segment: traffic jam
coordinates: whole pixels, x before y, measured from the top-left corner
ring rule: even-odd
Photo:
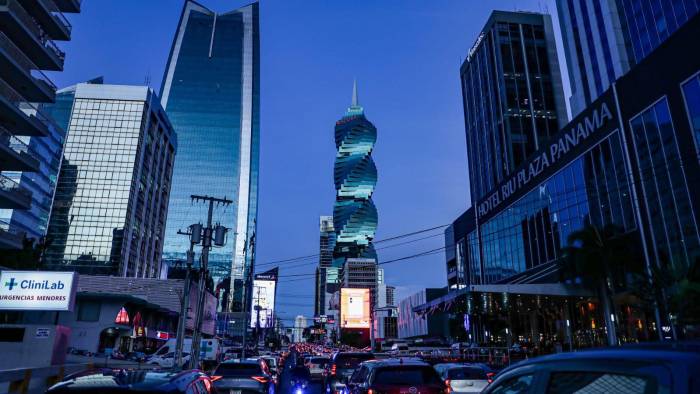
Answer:
[[[643,345],[627,347],[576,352],[529,358],[526,352],[508,352],[510,356],[525,355],[519,361],[495,357],[491,349],[455,346],[447,349],[419,350],[409,348],[405,343],[395,343],[383,352],[372,352],[369,348],[359,349],[346,346],[334,347],[296,342],[278,351],[251,351],[255,356],[243,357],[230,349],[217,354],[218,362],[203,362],[200,369],[187,369],[188,358],[182,357],[183,368],[162,361],[165,357],[147,359],[137,368],[100,368],[69,375],[49,389],[46,393],[111,393],[134,392],[146,393],[307,394],[419,394],[506,393],[694,393],[699,386],[697,370],[700,359],[700,346],[689,344],[679,348],[669,349]],[[159,360],[149,364],[148,360]]]

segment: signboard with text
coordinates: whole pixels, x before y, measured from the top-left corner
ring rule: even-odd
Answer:
[[[555,173],[564,164],[579,156],[592,146],[619,128],[619,116],[617,112],[613,93],[609,90],[575,118],[556,135],[551,138],[547,143],[531,156],[495,188],[477,203],[476,210],[477,217],[481,221],[488,220],[494,213],[499,211],[511,204],[530,190],[532,185],[536,185]]]
[[[77,274],[73,272],[20,271],[1,270],[0,275],[0,310],[31,310],[54,311],[72,311],[75,303],[75,291],[77,287]]]
[[[340,294],[341,294],[340,311],[340,322],[342,328],[369,328],[370,324],[370,290],[365,288],[342,288]]]

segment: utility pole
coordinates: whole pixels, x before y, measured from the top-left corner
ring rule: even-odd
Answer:
[[[184,340],[188,310],[189,310],[190,275],[190,274],[194,258],[194,243],[190,241],[190,247],[187,253],[187,261],[186,263],[187,267],[183,291],[183,296],[181,299],[181,304],[176,341],[176,355],[175,359],[176,361],[175,366],[178,367],[182,366],[182,357]],[[190,225],[190,233],[178,231],[178,234],[191,236],[193,229]]]
[[[242,359],[246,359],[247,333],[248,326],[247,303],[247,295],[250,291],[252,297],[252,287],[249,289],[252,284],[252,277],[254,268],[252,263],[248,271],[243,288],[243,294],[242,298],[243,302],[242,308],[243,312],[243,318],[244,322],[243,327],[242,350]],[[250,248],[252,257],[256,255],[254,254],[255,242],[255,233],[254,231],[250,238],[250,242],[246,243],[244,257],[244,274],[245,272],[245,265],[247,258],[248,249]]]
[[[202,229],[201,236],[202,245],[200,271],[198,287],[198,298],[192,342],[192,349],[190,354],[192,367],[195,368],[199,365],[202,322],[205,297],[205,286],[208,276],[208,256],[213,242],[214,246],[223,246],[225,243],[225,234],[228,229],[220,225],[212,226],[212,220],[214,204],[230,205],[234,202],[225,198],[222,199],[208,196],[191,195],[192,202],[197,202],[201,201],[209,203],[206,227]],[[192,237],[195,237],[194,231]]]

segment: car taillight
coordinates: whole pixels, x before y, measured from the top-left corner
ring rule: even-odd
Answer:
[[[446,393],[448,394],[451,393],[451,382],[448,378],[447,380],[445,380],[446,389]]]
[[[372,389],[368,389],[367,394],[378,394]]]
[[[266,377],[262,376],[252,376],[251,378],[261,383],[266,383],[270,380]]]
[[[332,365],[330,372],[331,375],[334,376],[336,375],[336,365],[334,365],[336,364]]]
[[[223,376],[211,376],[211,378],[210,378],[212,382],[214,382],[223,378]]]
[[[490,372],[486,374],[488,383],[492,383],[493,382],[493,378],[495,375],[495,373],[491,372]]]

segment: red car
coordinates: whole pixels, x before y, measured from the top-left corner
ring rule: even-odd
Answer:
[[[414,359],[388,359],[363,362],[346,383],[346,392],[352,394],[448,394],[448,388],[433,367],[427,363]]]

